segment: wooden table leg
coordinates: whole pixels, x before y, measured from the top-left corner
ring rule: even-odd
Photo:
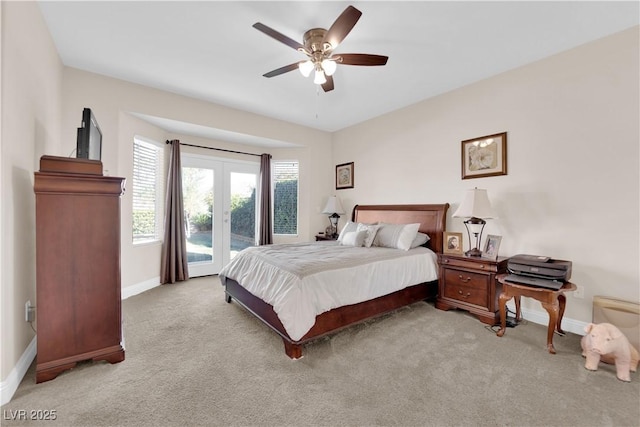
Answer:
[[[566,298],[564,294],[559,294],[557,298],[558,298],[559,304],[559,311],[556,329],[557,332],[562,335],[565,335],[565,333],[561,328],[561,324],[563,317],[566,305]]]
[[[521,309],[521,297],[518,295],[514,297],[514,298],[516,309],[516,315],[515,313],[516,319],[515,317],[516,323],[517,323],[521,322],[522,318]]]
[[[542,303],[543,308],[548,312],[549,316],[549,321],[547,335],[547,347],[550,354],[556,354],[556,351],[553,345],[553,338],[554,332],[558,323],[559,305],[557,299],[550,303]]]
[[[498,337],[502,337],[506,331],[506,302],[512,298],[503,291],[499,297],[500,323],[501,327],[496,334]],[[519,300],[519,296],[515,298]]]

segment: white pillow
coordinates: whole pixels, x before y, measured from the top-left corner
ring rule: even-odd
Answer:
[[[372,225],[368,224],[358,223],[357,227],[357,231],[366,231],[366,236],[364,241],[363,246],[367,247],[371,247],[376,236],[376,234],[380,226],[376,224]]]
[[[357,223],[351,222],[353,221],[348,221],[342,229],[338,237],[338,242],[342,242],[343,239],[345,234],[349,232],[353,232],[357,231]]]
[[[416,237],[420,224],[419,223],[409,224],[388,224],[382,224],[375,237],[374,245],[384,247],[395,248],[403,250],[409,250],[413,241]]]
[[[412,249],[423,245],[429,241],[430,237],[426,234],[424,233],[418,232],[417,231],[416,236],[411,244]]]
[[[363,230],[361,231],[351,231],[345,233],[340,245],[349,246],[359,247],[363,246],[365,239],[367,236],[367,232]]]

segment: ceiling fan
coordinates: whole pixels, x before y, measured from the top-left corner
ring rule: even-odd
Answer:
[[[253,27],[273,38],[306,55],[309,59],[284,66],[263,75],[268,78],[280,75],[298,69],[306,78],[315,70],[314,83],[321,85],[324,91],[328,92],[334,89],[333,74],[336,70],[337,64],[365,66],[381,66],[387,63],[388,57],[380,55],[360,54],[355,53],[337,54],[332,53],[353,28],[362,14],[359,10],[352,6],[348,6],[336,20],[328,30],[321,28],[313,28],[304,33],[302,44],[259,22],[254,24]]]

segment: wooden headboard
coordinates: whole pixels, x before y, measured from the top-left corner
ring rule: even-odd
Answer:
[[[446,214],[450,204],[446,203],[445,204],[387,205],[356,205],[353,210],[352,217],[352,221],[356,222],[369,223],[383,222],[388,223],[399,224],[420,223],[419,231],[428,234],[430,238],[429,246],[435,253],[441,253],[443,246],[443,233],[446,228]]]

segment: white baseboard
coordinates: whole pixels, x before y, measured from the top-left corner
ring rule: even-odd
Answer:
[[[523,308],[522,310],[522,317],[526,320],[540,325],[547,326],[549,322],[549,314],[545,311],[528,310]],[[569,318],[563,317],[562,322],[562,329],[566,332],[570,332],[579,335],[585,335],[584,329],[588,323]],[[506,305],[510,310],[515,313],[515,305],[512,303]]]
[[[160,277],[159,276],[134,285],[122,288],[121,293],[121,299],[126,299],[132,296],[137,295],[144,292],[154,288],[160,285]]]
[[[12,370],[5,381],[0,382],[0,390],[1,400],[0,405],[4,405],[10,401],[17,389],[34,359],[35,359],[37,351],[37,336],[32,339],[32,340],[21,356],[16,365]]]

